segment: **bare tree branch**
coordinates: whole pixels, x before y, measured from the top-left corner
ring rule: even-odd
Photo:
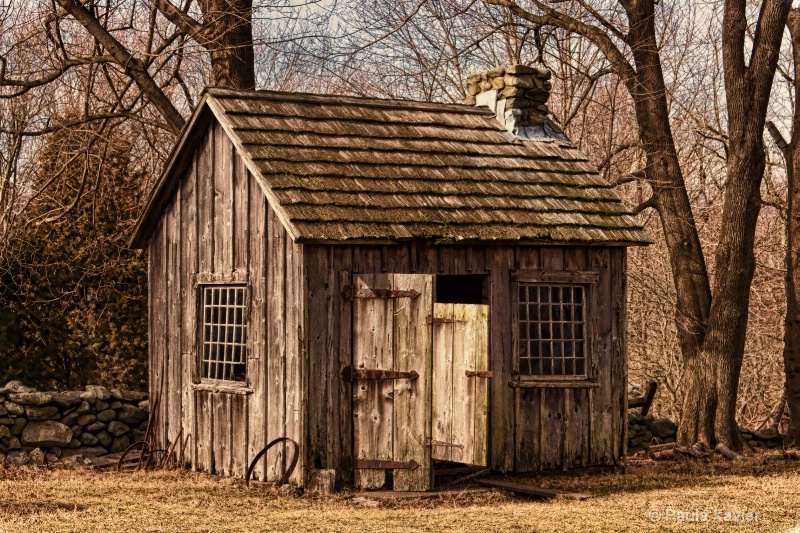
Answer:
[[[176,135],[180,132],[185,122],[182,116],[149,74],[141,61],[131,55],[129,51],[95,19],[96,18],[75,0],[56,0],[65,10],[83,25],[86,29],[111,55],[115,60],[136,83],[141,91],[159,111],[164,118],[170,130]]]

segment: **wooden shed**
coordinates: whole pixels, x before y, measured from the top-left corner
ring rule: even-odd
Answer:
[[[390,481],[395,490],[429,490],[438,465],[486,465],[502,473],[616,464],[624,454],[626,438],[626,246],[649,242],[640,225],[590,163],[549,120],[531,125],[503,121],[503,97],[479,95],[484,107],[261,91],[246,92],[208,89],[183,132],[139,222],[132,244],[149,250],[149,393],[159,396],[157,438],[164,449],[183,441],[193,469],[242,478],[250,461],[273,438],[287,436],[299,444],[299,460],[291,481],[303,486],[313,469],[335,469],[338,480],[376,489]],[[254,471],[258,479],[279,480],[291,459],[291,446],[283,443],[272,448]]]

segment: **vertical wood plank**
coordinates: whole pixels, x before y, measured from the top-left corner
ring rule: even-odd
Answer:
[[[454,304],[452,316],[454,321],[453,327],[454,331],[452,349],[452,433],[449,442],[463,445],[463,448],[452,448],[451,461],[473,465],[475,446],[474,424],[475,420],[475,385],[478,378],[466,376],[466,371],[476,369],[476,309],[476,305]]]
[[[392,382],[359,380],[353,384],[354,454],[358,459],[392,459],[393,404],[392,399],[393,389]],[[394,364],[393,349],[393,309],[391,299],[355,299],[353,303],[354,336],[353,341],[353,363],[355,368],[372,369],[392,369]],[[354,482],[358,488],[381,488],[385,483],[385,472],[378,470],[355,469]],[[354,285],[357,291],[375,288],[391,289],[393,280],[390,275],[380,274],[354,276]]]
[[[249,265],[249,255],[251,247],[251,218],[252,218],[250,201],[251,195],[251,180],[244,162],[238,154],[234,152],[233,167],[234,176],[232,209],[233,213],[233,269],[238,272],[247,272]],[[256,198],[265,196],[260,190],[255,190]]]
[[[545,417],[544,424],[545,434],[541,435],[543,451],[542,463],[545,469],[555,469],[560,467],[562,461],[564,441],[564,405],[565,389],[551,388],[546,389],[542,389],[545,393]]]
[[[268,264],[267,295],[268,299],[267,316],[268,331],[267,386],[268,413],[267,422],[267,441],[284,436],[286,428],[286,391],[285,387],[286,347],[286,320],[285,311],[286,289],[286,232],[272,209],[268,207],[268,236],[267,250]],[[266,453],[267,479],[273,481],[279,479],[284,473],[285,449],[284,444],[277,444]]]
[[[421,294],[415,298],[394,298],[394,368],[401,371],[416,370],[420,377],[414,380],[388,380],[393,389],[395,415],[393,419],[394,429],[393,433],[394,461],[416,461],[420,466],[414,470],[394,470],[394,489],[400,491],[426,491],[432,488],[431,448],[425,442],[431,438],[430,414],[431,398],[432,331],[426,320],[433,314],[433,276],[394,274],[393,287],[402,290],[415,290]]]
[[[181,184],[181,200],[180,279],[181,324],[180,339],[180,354],[182,370],[182,417],[183,439],[186,443],[186,453],[194,468],[196,444],[195,414],[194,395],[190,386],[194,382],[197,363],[197,349],[198,337],[196,317],[197,313],[196,289],[193,283],[193,277],[197,272],[197,245],[198,241],[197,202],[197,163],[196,153]]]
[[[353,409],[354,385],[341,379],[340,371],[344,366],[354,365],[352,350],[352,303],[336,296],[335,301],[337,308],[335,315],[338,319],[338,368],[333,372],[331,377],[338,386],[339,400],[339,433],[338,438],[339,448],[336,463],[344,457],[350,457],[354,456],[353,441],[354,436],[353,425]],[[344,287],[352,283],[350,271],[352,254],[347,249],[339,260],[337,252],[336,268],[343,269],[338,272],[338,286],[335,294],[340,295]],[[339,469],[339,479],[351,479],[353,473]]]
[[[335,267],[335,253],[333,248],[327,250],[327,270],[325,277],[328,294],[326,300],[326,322],[323,326],[324,332],[324,353],[319,355],[325,358],[326,373],[324,379],[325,399],[328,405],[329,414],[320,422],[325,425],[325,442],[320,444],[325,450],[323,467],[329,469],[337,469],[341,455],[340,438],[341,417],[350,415],[343,415],[342,411],[344,407],[340,401],[338,375],[340,374],[338,336],[337,332],[341,325],[339,316],[340,300],[342,300],[341,292],[338,288],[339,284],[338,273]],[[309,352],[309,366],[314,355]],[[341,473],[337,471],[336,475],[341,479]],[[309,320],[309,331],[312,324]],[[313,389],[310,385],[309,392]]]
[[[269,384],[268,376],[267,333],[268,324],[267,305],[267,206],[265,197],[255,179],[248,174],[247,183],[249,191],[250,205],[247,211],[249,216],[249,229],[248,254],[250,278],[250,313],[248,331],[248,349],[247,372],[250,385],[254,392],[248,398],[248,446],[247,457],[252,458],[267,445],[267,406],[268,400],[267,391]],[[254,478],[262,481],[266,480],[265,458],[259,462],[253,474]]]
[[[213,430],[214,430],[212,409],[211,408],[211,397],[212,393],[203,391],[195,391],[196,416],[197,434],[196,444],[197,450],[197,468],[201,471],[211,473],[215,471],[212,452],[214,440]]]
[[[441,442],[455,444],[464,444],[453,440],[453,411],[452,406],[454,393],[453,386],[454,323],[434,323],[433,329],[432,398],[432,440]],[[454,317],[454,304],[434,303],[433,308],[433,317],[452,321]],[[432,460],[452,461],[452,448],[443,446],[432,446]]]
[[[233,146],[230,140],[219,123],[214,124],[214,149],[213,181],[214,186],[213,227],[213,238],[214,242],[213,255],[214,272],[229,274],[233,271],[233,185],[234,181],[233,160]]]
[[[244,478],[249,464],[248,445],[249,438],[248,417],[248,400],[250,396],[240,395],[230,395],[231,413],[231,466],[230,475],[240,478]]]
[[[483,466],[488,466],[489,422],[489,379],[471,378],[470,390],[473,401],[473,438],[474,448],[472,456],[472,464]],[[489,324],[490,308],[486,305],[470,306],[474,311],[474,317],[471,321],[474,325],[473,341],[475,349],[474,356],[474,369],[480,371],[489,370]]]
[[[212,431],[213,435],[212,446],[212,460],[214,467],[213,472],[220,475],[229,475],[231,462],[231,438],[232,428],[230,395],[222,393],[211,393],[209,397],[212,413]]]
[[[167,441],[170,446],[182,437],[182,377],[180,341],[183,323],[181,315],[181,293],[182,289],[181,274],[181,191],[179,186],[175,194],[167,219],[167,261],[168,265],[167,286],[167,366],[165,390],[165,399],[167,399],[167,424],[168,430]]]
[[[167,343],[168,333],[167,314],[168,310],[167,285],[168,268],[167,257],[168,238],[166,226],[170,223],[166,214],[162,219],[153,236],[151,244],[153,251],[150,283],[152,290],[152,304],[151,309],[153,324],[153,335],[151,348],[153,359],[152,373],[150,377],[151,384],[154,394],[160,396],[159,409],[155,414],[159,422],[155,428],[155,440],[161,448],[166,446],[168,419],[168,393],[166,385],[166,371],[168,363]]]
[[[540,412],[540,389],[526,388],[516,390],[515,447],[515,472],[527,472],[537,470],[539,466],[539,441],[541,433]]]
[[[614,460],[613,409],[611,367],[612,363],[611,359],[612,351],[611,345],[612,323],[611,295],[610,252],[608,248],[592,249],[592,268],[599,273],[599,281],[590,290],[590,329],[592,369],[599,386],[593,393],[592,451],[594,464],[613,464]]]
[[[306,355],[308,350],[305,333],[305,282],[306,278],[303,257],[303,245],[295,244],[287,237],[287,262],[286,298],[284,304],[286,319],[286,385],[286,435],[302,445],[306,444],[307,396],[308,373],[304,372]],[[301,451],[297,465],[290,480],[300,486],[305,484],[305,456]]]
[[[491,318],[490,322],[491,364],[496,377],[491,382],[491,465],[493,469],[503,472],[512,471],[514,466],[514,395],[512,389],[506,384],[512,372],[513,349],[512,344],[511,304],[508,294],[511,286],[510,270],[514,260],[513,250],[505,247],[486,248],[487,261],[490,272],[490,294]]]
[[[214,249],[214,128],[209,128],[207,133],[200,142],[197,157],[197,182],[199,237],[199,266],[201,272],[212,272],[214,267],[213,263]]]
[[[626,335],[627,313],[627,291],[626,284],[627,262],[627,249],[620,247],[612,249],[611,279],[612,316],[613,320],[611,333],[612,355],[611,367],[612,371],[612,399],[613,411],[614,457],[614,461],[619,462],[625,456],[627,449],[627,392],[628,388],[627,379],[627,350]]]
[[[329,263],[330,250],[323,246],[307,246],[305,250],[307,285],[308,289],[306,299],[308,327],[307,331],[309,356],[308,367],[309,384],[308,395],[309,427],[309,442],[307,457],[309,464],[317,468],[333,468],[328,466],[329,419],[337,415],[330,402],[329,373],[336,371],[328,367],[330,360],[329,350],[335,349],[333,345],[334,318],[332,314],[333,299],[331,291],[335,286],[335,281],[331,283],[331,267]]]
[[[589,389],[575,389],[572,395],[570,409],[570,424],[567,439],[570,444],[570,465],[584,467],[588,465],[589,454],[588,449],[589,430],[588,423],[590,415],[588,397]]]
[[[156,327],[156,315],[154,306],[157,300],[155,292],[157,281],[157,268],[159,264],[158,227],[155,228],[154,233],[148,245],[148,357],[148,390],[149,398],[154,399],[158,391],[156,378],[156,367],[159,362],[158,359],[160,355],[155,348],[157,335],[159,334]]]

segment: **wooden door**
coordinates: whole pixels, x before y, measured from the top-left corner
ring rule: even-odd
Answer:
[[[472,304],[436,304],[433,309],[433,335],[434,339],[432,385],[433,418],[432,423],[432,459],[482,466],[488,465],[488,401],[489,381],[492,375],[489,371],[488,342],[489,306]]]
[[[354,276],[353,284],[343,296],[353,299],[353,367],[344,371],[353,384],[354,476],[355,486],[362,488],[380,488],[385,484],[387,468],[392,468],[395,491],[424,491],[432,488],[432,478],[430,449],[426,444],[430,437],[430,382],[432,354],[431,328],[428,322],[433,306],[433,277],[428,275],[376,274]]]

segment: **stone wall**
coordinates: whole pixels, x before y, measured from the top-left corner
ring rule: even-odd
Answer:
[[[142,440],[148,419],[149,404],[146,393],[113,389],[109,390],[101,386],[87,386],[82,391],[48,392],[36,391],[13,380],[0,389],[0,464],[22,465],[32,461],[48,463],[80,456],[95,457],[122,451],[135,441]]]
[[[629,412],[628,441],[628,454],[633,455],[647,450],[651,445],[666,444],[675,442],[678,425],[666,418],[656,418],[651,415],[644,416],[634,412]],[[765,429],[758,431],[752,431],[745,429],[740,429],[744,438],[755,450],[780,448],[783,444],[783,440],[780,434],[772,429]]]

